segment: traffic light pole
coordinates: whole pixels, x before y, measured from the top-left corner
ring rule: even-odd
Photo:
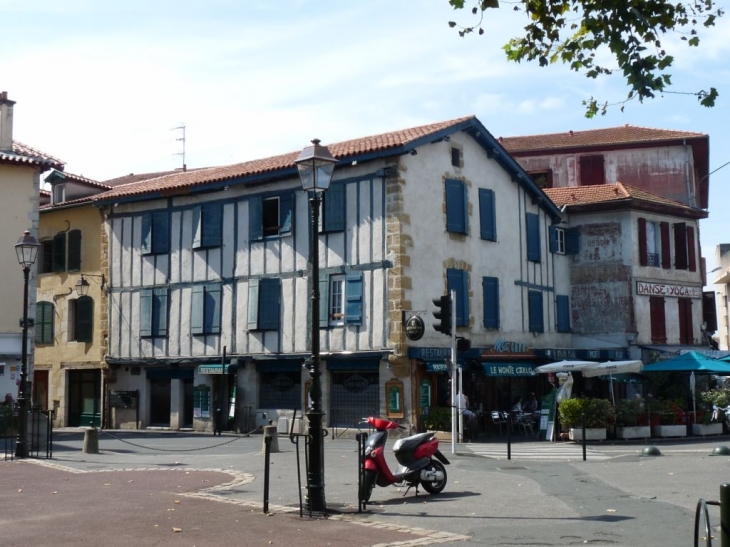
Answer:
[[[451,309],[451,346],[450,350],[451,362],[451,379],[452,435],[452,454],[456,454],[456,438],[458,433],[457,426],[457,409],[456,390],[459,372],[456,357],[456,295],[454,290],[450,291]]]

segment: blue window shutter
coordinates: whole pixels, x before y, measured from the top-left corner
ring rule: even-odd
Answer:
[[[153,291],[150,289],[145,289],[140,292],[140,329],[139,334],[141,337],[152,336],[153,312]]]
[[[324,221],[323,225],[324,231],[330,232],[343,231],[345,227],[345,185],[341,183],[331,185],[329,189],[324,196]]]
[[[456,326],[469,326],[468,280],[467,271],[459,269],[447,269],[447,291],[455,290],[456,296]]]
[[[167,211],[154,213],[152,216],[152,238],[150,252],[157,254],[169,252],[170,243],[169,226],[169,215]]]
[[[500,319],[499,308],[499,279],[495,277],[484,277],[482,282],[483,286],[484,310],[484,328],[499,328]]]
[[[168,290],[164,288],[154,289],[153,323],[154,335],[162,337],[166,337],[168,333],[167,325],[168,317]]]
[[[293,193],[284,193],[279,197],[280,207],[280,225],[279,234],[283,235],[291,233],[292,229],[293,203]]]
[[[149,254],[152,250],[152,214],[147,213],[142,216],[141,237],[141,241],[140,246],[142,254]]]
[[[257,241],[263,239],[263,201],[261,196],[252,196],[249,200],[249,231],[250,241]]]
[[[445,183],[446,187],[446,202],[447,224],[447,231],[457,233],[467,234],[466,206],[466,198],[465,185],[463,181],[450,179],[446,179]]]
[[[361,272],[347,274],[345,288],[346,298],[345,321],[347,324],[358,325],[362,325],[363,297],[363,276]]]
[[[273,278],[260,279],[259,286],[259,328],[262,330],[278,330],[280,325],[281,291],[281,280]]]
[[[570,332],[570,310],[569,297],[566,295],[556,295],[557,321],[557,332]]]
[[[250,279],[248,286],[248,309],[247,326],[248,330],[257,330],[259,322],[259,279]]]
[[[493,190],[480,188],[479,191],[480,218],[481,230],[481,238],[485,240],[496,241],[496,221],[495,198]]]
[[[80,230],[73,230],[68,233],[68,260],[67,267],[69,272],[81,271],[81,250],[82,234]]]
[[[76,341],[85,342],[92,342],[93,338],[93,298],[86,296],[82,296],[77,299],[76,308],[76,322],[75,337]]]
[[[202,215],[202,246],[207,247],[218,247],[222,245],[222,205],[218,203],[203,204]]]
[[[528,296],[529,332],[544,332],[543,315],[543,294],[539,291],[529,291]]]
[[[192,287],[192,296],[191,317],[190,321],[192,334],[203,334],[204,330],[204,287],[200,285]]]
[[[566,230],[565,231],[565,250],[566,254],[575,255],[579,253],[580,245],[580,232],[579,228],[571,228]]]
[[[66,233],[58,233],[53,240],[53,272],[61,272],[66,270]]]
[[[205,293],[204,308],[204,330],[206,334],[219,334],[221,322],[221,301],[222,293],[220,284],[207,284],[204,289]]]
[[[320,274],[319,287],[319,323],[320,327],[327,327],[329,324],[329,314],[330,310],[329,301],[329,290],[330,276],[327,274]]]
[[[558,229],[556,226],[549,226],[549,251],[552,253],[556,253],[558,250],[558,235],[557,237]]]
[[[201,248],[203,240],[202,237],[202,211],[200,206],[198,206],[193,209],[193,228],[194,232],[193,237],[193,248]]]
[[[540,238],[539,215],[531,213],[526,213],[527,237],[527,257],[529,261],[539,262],[541,261]]]

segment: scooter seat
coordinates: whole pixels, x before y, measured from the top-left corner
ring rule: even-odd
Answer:
[[[427,440],[433,437],[433,433],[422,433],[403,438],[398,440],[394,443],[393,450],[394,454],[398,454],[400,452],[413,453],[417,447]]]

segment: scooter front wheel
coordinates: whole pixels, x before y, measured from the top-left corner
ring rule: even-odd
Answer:
[[[438,494],[445,488],[447,480],[447,475],[445,467],[438,460],[431,460],[426,470],[434,472],[441,472],[443,475],[443,479],[438,481],[420,481],[423,487],[429,494]]]
[[[368,469],[366,469],[363,474],[362,481],[360,487],[359,497],[361,502],[365,503],[369,502],[373,489],[375,485],[376,477],[376,471]]]

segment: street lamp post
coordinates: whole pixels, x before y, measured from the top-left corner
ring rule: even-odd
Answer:
[[[18,397],[19,415],[18,433],[15,457],[24,458],[28,457],[27,438],[27,418],[28,404],[27,381],[27,342],[28,320],[28,297],[30,269],[35,262],[40,243],[26,230],[15,246],[17,257],[24,273],[24,287],[21,358],[20,384]]]
[[[326,512],[326,505],[324,475],[324,450],[323,417],[320,358],[319,305],[320,298],[319,287],[319,212],[321,201],[321,193],[328,190],[336,160],[325,146],[321,146],[319,139],[314,139],[311,146],[306,147],[295,161],[299,171],[302,188],[310,194],[311,239],[310,252],[311,272],[310,276],[311,296],[311,363],[310,374],[311,380],[310,395],[311,403],[306,414],[309,422],[308,485],[307,504],[311,512]]]

